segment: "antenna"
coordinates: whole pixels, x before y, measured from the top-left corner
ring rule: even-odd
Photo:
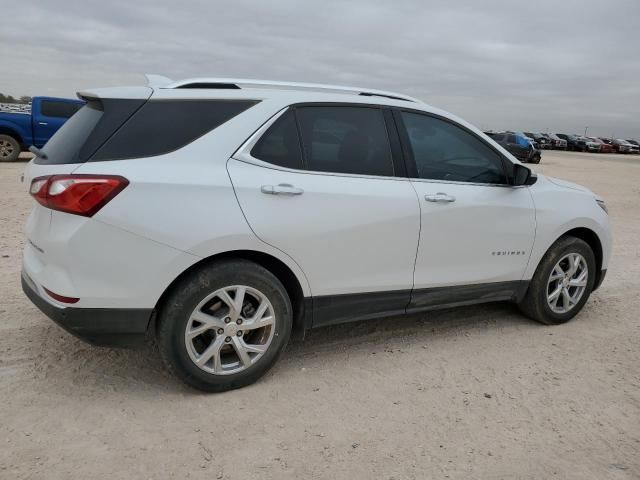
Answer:
[[[173,80],[165,76],[154,74],[145,74],[147,81],[147,86],[152,88],[156,88],[163,87],[170,84],[174,82]]]

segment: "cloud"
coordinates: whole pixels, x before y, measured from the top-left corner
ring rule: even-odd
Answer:
[[[16,21],[4,22],[0,34],[0,92],[16,95],[74,95],[75,91],[89,87],[143,83],[142,72],[160,73],[173,78],[200,76],[232,76],[359,85],[404,92],[470,120],[481,127],[580,132],[588,125],[592,134],[640,137],[640,63],[638,59],[640,2],[633,0],[536,1],[530,2],[459,0],[455,2],[398,1],[390,2],[328,0],[323,2],[271,0],[267,2],[188,0],[181,1],[59,0],[4,0],[3,9]]]

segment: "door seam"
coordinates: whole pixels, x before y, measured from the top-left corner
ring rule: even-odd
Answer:
[[[408,302],[404,309],[406,314],[411,304],[413,297],[413,293],[415,289],[415,277],[417,262],[420,246],[422,227],[422,205],[420,201],[420,197],[411,179],[407,179],[411,187],[415,194],[419,209],[419,225],[417,242],[413,270],[412,283]]]

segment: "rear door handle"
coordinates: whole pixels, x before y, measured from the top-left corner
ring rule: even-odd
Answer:
[[[430,202],[441,203],[448,203],[455,202],[456,198],[454,196],[441,192],[439,192],[435,194],[426,194],[425,196],[425,200]]]
[[[39,122],[38,121],[39,125],[45,126],[49,124],[46,122]]]
[[[303,189],[292,186],[294,185],[282,183],[277,185],[263,185],[261,188],[261,192],[266,194],[277,195],[283,195],[287,196],[300,195],[304,193]]]

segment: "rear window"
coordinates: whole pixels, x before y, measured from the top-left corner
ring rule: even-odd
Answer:
[[[36,157],[34,162],[40,164],[56,164],[79,163],[79,151],[98,123],[103,115],[102,105],[98,102],[90,102],[84,106],[63,125],[49,140],[42,149],[48,158]]]
[[[41,112],[43,116],[62,118],[69,118],[75,114],[83,105],[81,102],[65,102],[57,101],[43,100],[41,103]]]
[[[101,99],[91,101],[83,107],[64,124],[42,149],[48,158],[35,157],[35,164],[65,164],[92,161],[117,160],[161,155],[180,148],[219,126],[258,102],[257,101],[213,100],[163,100],[149,101],[138,99]]]
[[[257,103],[257,101],[233,100],[150,100],[131,116],[92,157],[89,161],[101,161],[156,156],[177,150],[216,128]]]

